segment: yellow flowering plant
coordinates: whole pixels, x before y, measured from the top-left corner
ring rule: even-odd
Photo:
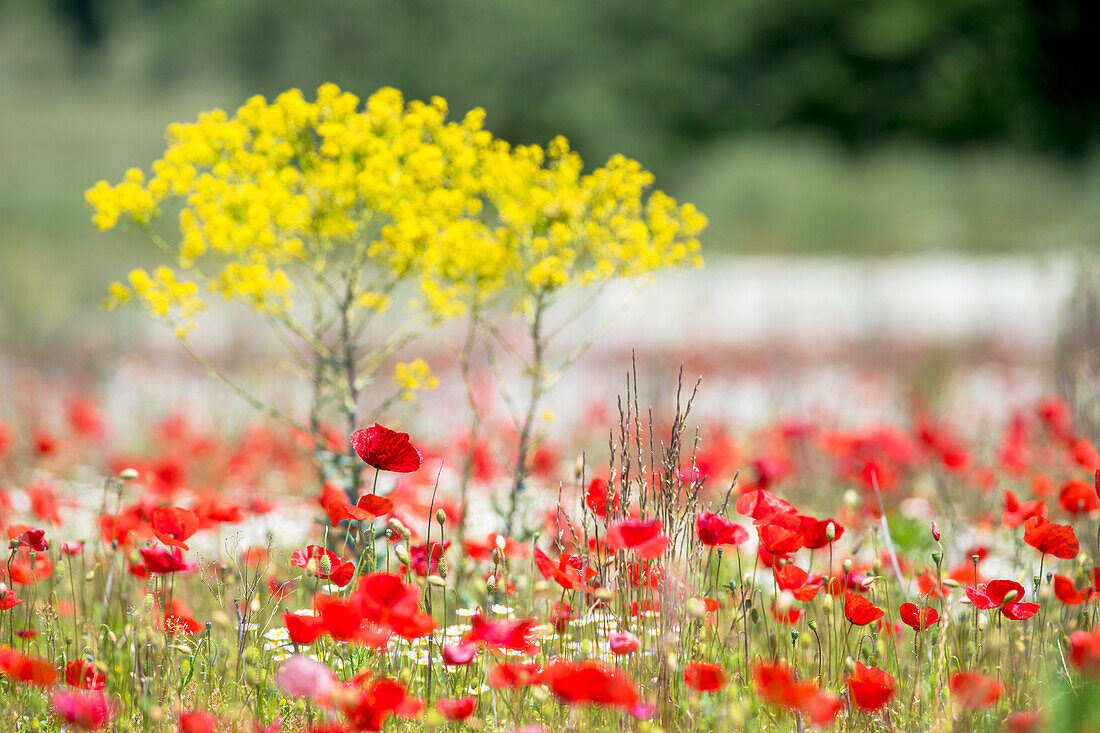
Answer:
[[[96,227],[107,231],[125,222],[140,229],[172,262],[150,273],[139,269],[109,288],[108,308],[134,302],[151,317],[169,324],[186,349],[210,370],[213,365],[192,347],[189,337],[211,297],[245,305],[274,327],[314,390],[309,423],[286,416],[218,373],[254,405],[318,435],[323,413],[334,406],[344,414],[350,433],[360,421],[360,392],[386,361],[426,329],[459,316],[469,319],[463,374],[473,345],[499,337],[494,321],[502,311],[521,315],[529,325],[533,349],[530,408],[516,421],[521,438],[516,473],[516,487],[522,487],[538,404],[550,380],[542,355],[547,341],[546,313],[569,289],[647,275],[662,268],[700,264],[698,234],[706,219],[690,205],[680,205],[661,192],[648,193],[653,177],[638,164],[619,155],[589,174],[563,137],[545,146],[512,146],[484,129],[485,111],[475,108],[458,121],[448,121],[445,100],[406,101],[398,90],[384,87],[364,101],[327,83],[310,102],[294,88],[269,101],[256,95],[232,114],[217,109],[200,115],[195,123],[170,125],[165,153],[145,172],[132,168],[116,186],[100,180],[86,194]],[[374,411],[437,385],[426,362],[419,359],[396,365],[393,396]],[[370,329],[387,310],[400,327]],[[167,214],[176,217],[171,228],[159,223]]]

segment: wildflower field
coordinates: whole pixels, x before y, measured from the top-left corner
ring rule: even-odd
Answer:
[[[183,400],[161,414],[114,415],[94,391],[26,383],[0,402],[0,516],[10,544],[0,587],[0,730],[228,731],[807,731],[1100,731],[1100,455],[1079,406],[1052,395],[1003,406],[1001,420],[972,420],[920,405],[872,422],[807,412],[747,425],[708,402],[707,373],[650,373],[626,360],[620,389],[588,404],[555,388],[614,322],[576,329],[594,300],[614,283],[643,287],[663,270],[701,268],[704,213],[657,190],[652,173],[623,155],[589,167],[562,137],[541,146],[514,146],[489,132],[482,109],[451,119],[445,100],[408,101],[394,88],[361,98],[327,83],[310,96],[295,89],[169,127],[163,157],[89,186],[85,197],[106,249],[114,236],[140,237],[161,264],[130,271],[105,288],[105,307],[162,324],[222,398],[248,405],[248,419],[228,425]],[[266,340],[259,371],[279,372],[278,388],[250,383],[210,352],[201,335],[229,319],[246,322]],[[657,405],[641,397],[653,383],[668,385]]]

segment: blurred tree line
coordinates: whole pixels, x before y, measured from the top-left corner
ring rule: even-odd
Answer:
[[[684,151],[721,136],[754,131],[820,131],[855,150],[890,138],[953,144],[987,142],[1075,157],[1095,143],[1100,124],[1100,77],[1095,60],[1100,43],[1100,2],[1063,0],[280,0],[54,0],[56,21],[69,28],[86,70],[116,39],[136,28],[150,39],[149,70],[157,84],[215,76],[271,95],[289,86],[311,87],[327,79],[362,94],[388,83],[415,97],[443,94],[459,112],[477,104],[488,108],[491,129],[516,142],[536,142],[566,130],[581,150],[598,158],[618,149],[643,158],[656,167],[682,159]]]

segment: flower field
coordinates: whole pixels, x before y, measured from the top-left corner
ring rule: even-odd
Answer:
[[[106,309],[127,309],[166,331],[212,386],[210,405],[181,397],[154,413],[142,401],[137,376],[162,397],[175,387],[157,365],[103,381],[114,393],[27,379],[0,402],[0,518],[10,544],[0,584],[0,728],[24,731],[525,731],[1100,731],[1100,453],[1080,408],[1059,397],[992,390],[995,412],[891,399],[894,409],[871,419],[854,396],[831,397],[850,414],[801,410],[745,422],[699,383],[724,368],[723,334],[674,348],[703,373],[700,382],[681,365],[676,382],[651,361],[634,362],[618,396],[592,376],[598,397],[561,378],[598,347],[610,327],[591,305],[618,286],[638,289],[663,270],[700,268],[704,214],[654,188],[654,175],[623,155],[590,169],[560,136],[546,145],[512,145],[489,132],[481,109],[449,122],[446,101],[412,102],[388,87],[364,99],[325,83],[312,101],[296,89],[170,126],[162,158],[87,189],[92,224],[139,236],[162,261],[106,287]],[[202,336],[231,322],[268,338],[255,352],[235,342],[216,355]],[[256,384],[226,362],[227,352],[280,379]],[[248,406],[247,418],[223,421],[223,398]],[[643,326],[611,335],[617,346],[650,335]],[[112,398],[126,387],[139,395],[129,403]],[[1043,367],[1029,354],[1028,379]]]

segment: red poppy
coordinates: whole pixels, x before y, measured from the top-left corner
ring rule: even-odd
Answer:
[[[80,692],[63,688],[54,690],[51,699],[53,708],[58,717],[74,728],[89,731],[105,729],[110,722],[112,714],[111,706],[105,694],[99,690],[91,690]]]
[[[1071,480],[1064,485],[1059,496],[1059,504],[1067,512],[1073,514],[1090,513],[1100,509],[1100,498],[1098,498],[1094,487],[1081,480]]]
[[[525,663],[503,662],[493,667],[488,676],[488,681],[491,686],[498,689],[518,689],[525,686],[542,683],[542,671],[536,663]]]
[[[49,549],[49,544],[44,538],[45,534],[45,530],[28,528],[13,538],[22,545],[36,552],[43,552]],[[11,530],[9,527],[9,535]]]
[[[803,546],[802,525],[799,515],[781,512],[776,512],[762,519],[754,520],[761,546],[773,555],[787,555],[795,552]]]
[[[9,610],[25,602],[25,599],[19,599],[15,591],[8,589],[0,600],[0,610]]]
[[[193,710],[189,711],[181,712],[179,716],[179,733],[212,733],[219,727],[219,723],[216,717],[210,712]]]
[[[1006,490],[1004,494],[1004,511],[1002,517],[1002,525],[1009,528],[1014,528],[1022,524],[1030,518],[1035,517],[1045,520],[1048,513],[1045,503],[1039,499],[1020,502],[1014,492]]]
[[[731,545],[739,545],[748,540],[748,532],[739,525],[717,514],[708,512],[699,512],[696,521],[696,533],[701,543],[708,546]]]
[[[443,643],[441,655],[444,664],[450,666],[463,666],[469,664],[475,657],[477,653],[477,647],[476,643],[467,641],[455,644],[447,643]]]
[[[1038,733],[1042,719],[1038,712],[1030,711],[1017,711],[1008,716],[1005,722],[1005,726],[1007,733]]]
[[[178,598],[172,598],[164,617],[164,630],[171,635],[179,633],[190,636],[204,628],[204,624],[198,622],[184,604]]]
[[[882,669],[865,665],[857,661],[855,665],[855,672],[847,676],[847,686],[852,700],[860,709],[870,712],[877,710],[885,705],[892,697],[896,688],[895,679]]]
[[[801,533],[803,537],[803,545],[809,549],[822,549],[832,542],[840,538],[844,533],[844,527],[832,519],[817,519],[807,516],[801,516]],[[829,526],[832,526],[832,539],[829,538]]]
[[[189,549],[185,542],[199,529],[199,520],[197,515],[189,509],[178,507],[159,507],[153,511],[150,523],[154,535],[164,544],[185,550]]]
[[[672,539],[663,533],[663,523],[658,519],[649,520],[627,519],[610,524],[607,528],[606,541],[608,548],[614,551],[628,550],[641,559],[657,559],[671,547]]]
[[[1070,661],[1076,668],[1093,677],[1100,678],[1100,626],[1090,631],[1077,631],[1069,636]]]
[[[738,513],[753,519],[760,519],[776,513],[787,513],[794,514],[798,513],[793,505],[777,497],[769,491],[763,488],[757,488],[741,495],[737,500],[735,508]]]
[[[435,707],[447,719],[453,721],[459,721],[464,720],[472,715],[477,706],[477,698],[472,696],[456,699],[443,699],[437,700]]]
[[[344,520],[371,521],[392,512],[394,506],[391,499],[373,494],[364,494],[354,505],[348,502],[344,493],[329,484],[324,484],[322,491],[321,504],[328,515],[332,526],[336,526]]]
[[[844,616],[853,624],[862,626],[876,621],[883,617],[884,611],[876,606],[864,596],[846,591],[844,599]]]
[[[309,615],[283,612],[283,618],[290,640],[299,645],[312,643],[325,632],[325,624],[323,618],[318,615]]]
[[[393,680],[382,678],[372,681],[365,677],[357,682],[355,677],[350,685],[345,687],[344,694],[340,695],[340,708],[353,728],[360,730],[377,731],[381,730],[387,718],[401,708],[407,697],[406,688]]]
[[[777,585],[780,590],[789,590],[798,601],[809,602],[816,596],[821,586],[819,577],[815,582],[810,582],[807,572],[793,563],[788,562],[774,572]]]
[[[1003,687],[1000,682],[979,672],[973,671],[965,671],[953,674],[949,681],[949,687],[957,702],[965,709],[983,709],[989,707],[995,703],[1003,691]]]
[[[348,584],[353,576],[355,567],[353,562],[344,560],[334,553],[322,547],[315,545],[310,545],[304,548],[296,549],[291,555],[291,565],[308,570],[320,578],[329,580],[335,585],[342,588]]]
[[[177,548],[172,550],[154,546],[140,548],[140,555],[148,572],[158,574],[165,574],[188,569],[188,565],[184,562],[181,550]]]
[[[431,616],[420,610],[419,603],[420,592],[413,586],[407,586],[398,575],[380,572],[370,574],[362,578],[352,596],[366,621],[389,630],[406,639],[420,638],[434,631],[435,623]]]
[[[1033,517],[1025,522],[1025,542],[1042,553],[1051,554],[1058,558],[1069,559],[1076,557],[1079,551],[1079,543],[1071,525],[1064,525],[1048,522],[1037,517]]]
[[[555,695],[570,704],[595,704],[628,709],[638,703],[639,697],[635,684],[625,672],[596,661],[573,662],[559,659],[552,662],[546,669],[543,675],[543,681]]]
[[[930,606],[920,607],[913,603],[905,603],[900,606],[899,611],[901,621],[917,632],[923,631],[939,622],[939,615],[936,609]]]
[[[408,433],[399,433],[377,423],[372,427],[356,431],[351,437],[351,446],[363,461],[376,469],[400,473],[410,473],[418,470],[422,462],[422,454],[411,444]]]
[[[687,664],[683,671],[683,678],[686,685],[700,692],[712,692],[718,690],[726,684],[726,676],[722,668],[715,664],[699,662]]]
[[[597,516],[602,519],[606,519],[610,507],[613,513],[619,513],[621,502],[617,489],[609,485],[608,481],[600,477],[592,478],[585,494],[585,504]]]
[[[640,640],[633,634],[627,631],[610,633],[608,640],[610,652],[618,656],[626,656],[631,654],[640,648]]]
[[[537,647],[531,639],[531,632],[538,623],[533,619],[526,619],[491,622],[486,621],[481,615],[473,616],[471,629],[464,638],[465,641],[472,641],[492,647],[497,647],[522,652],[532,651]]]
[[[492,557],[492,552],[498,548],[506,559],[519,559],[526,558],[530,553],[530,545],[493,532],[489,534],[485,542],[479,542],[471,540],[464,540],[463,546],[468,556],[472,559],[479,561],[489,561]]]
[[[67,664],[64,671],[65,683],[73,687],[95,690],[103,689],[105,685],[105,678],[97,669],[94,664],[82,659],[76,659]]]
[[[805,713],[816,726],[823,727],[830,724],[843,707],[843,703],[834,695],[820,690],[812,681],[796,681],[794,670],[783,663],[758,662],[754,667],[753,674],[754,687],[761,698],[769,703],[788,709]]]
[[[1025,620],[1039,611],[1039,604],[1020,601],[1024,596],[1024,587],[1015,581],[1005,580],[992,580],[976,588],[972,587],[966,587],[966,594],[976,609],[989,610],[998,609],[1002,615],[1011,620]]]
[[[45,687],[53,685],[57,677],[57,671],[53,664],[47,660],[37,657],[24,655],[15,650],[8,647],[0,647],[0,672],[15,680],[36,686]]]
[[[582,590],[586,592],[591,592],[596,589],[586,583],[597,575],[596,571],[585,563],[581,557],[565,553],[561,553],[556,563],[537,547],[534,552],[534,560],[537,568],[544,578],[553,579],[563,588],[569,590]]]
[[[1053,577],[1054,594],[1059,600],[1068,605],[1078,605],[1086,600],[1086,593],[1089,589],[1082,591],[1077,590],[1073,580],[1069,577],[1064,575],[1056,574]]]

